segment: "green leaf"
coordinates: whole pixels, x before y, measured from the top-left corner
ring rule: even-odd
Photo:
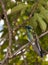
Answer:
[[[45,22],[39,15],[40,14],[36,14],[37,18],[37,20],[42,31],[44,32],[46,30],[47,26]]]
[[[27,7],[29,6],[27,5],[26,5],[23,3],[20,4],[11,9],[11,13],[18,12]]]

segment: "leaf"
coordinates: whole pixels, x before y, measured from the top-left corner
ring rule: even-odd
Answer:
[[[48,22],[48,16],[44,13],[43,15],[40,11],[40,16],[44,19],[47,24]]]
[[[47,26],[43,19],[38,15],[40,14],[36,14],[37,18],[37,20],[42,31],[44,32],[46,30]]]
[[[41,5],[39,5],[39,8],[41,17],[45,19],[48,24],[48,10],[47,10]]]
[[[18,12],[27,7],[29,6],[27,5],[26,5],[23,3],[20,4],[11,9],[11,13]]]

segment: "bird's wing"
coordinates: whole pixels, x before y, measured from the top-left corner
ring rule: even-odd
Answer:
[[[41,53],[39,52],[41,52],[38,48],[35,42],[31,42],[33,48],[36,53],[40,56],[41,56]]]

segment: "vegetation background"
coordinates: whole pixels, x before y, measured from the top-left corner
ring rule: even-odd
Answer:
[[[0,32],[2,35],[0,37],[0,65],[48,65],[48,55],[47,55],[42,58],[39,57],[33,50],[31,45],[28,41],[27,39],[26,30],[24,28],[25,25],[29,25],[33,27],[35,32],[36,32],[39,37],[40,43],[40,45],[47,54],[48,52],[48,0],[13,0],[15,1],[11,0],[0,0],[0,30],[1,28]],[[1,25],[1,21],[2,19],[2,23]]]

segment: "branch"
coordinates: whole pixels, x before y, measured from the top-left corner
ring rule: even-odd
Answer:
[[[8,54],[6,53],[5,59],[3,59],[0,63],[0,65],[2,65],[7,64],[9,57],[8,59]]]
[[[10,58],[13,58],[18,55],[18,51],[19,52],[27,46],[30,44],[28,43],[24,45],[16,51],[14,53]]]
[[[2,8],[5,18],[8,29],[9,37],[9,44],[6,55],[3,61],[3,64],[2,65],[4,64],[8,57],[11,52],[11,48],[12,40],[12,34],[10,25],[7,15],[6,10],[4,4],[2,0],[0,0],[0,1]],[[8,53],[9,53],[9,54],[8,55]]]
[[[9,35],[9,49],[11,47],[12,41],[12,34],[10,33],[12,33],[11,30],[10,24],[7,16],[6,10],[4,4],[2,0],[0,0],[0,1],[3,11],[5,18],[8,29]]]
[[[40,38],[46,35],[47,33],[48,35],[48,29],[47,31],[43,33],[38,37]]]

